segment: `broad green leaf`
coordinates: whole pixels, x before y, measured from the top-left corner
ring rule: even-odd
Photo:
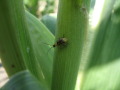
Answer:
[[[120,90],[120,85],[119,87],[120,83],[120,67],[119,69],[120,63],[120,58],[116,59],[113,61],[113,62],[105,64],[106,65],[96,66],[92,68],[88,71],[87,71],[85,79],[84,86],[82,90]]]
[[[120,43],[120,29],[119,31],[120,25],[120,1],[118,0],[105,0],[105,4],[102,12],[101,19],[101,20],[97,28],[96,29],[96,34],[90,54],[90,57],[88,57],[88,61],[86,62],[87,66],[85,71],[83,75],[82,90],[119,90],[120,88],[119,83],[120,85],[119,79],[120,81],[120,73],[119,69],[120,63],[120,47],[119,49]]]
[[[36,61],[37,61],[39,65],[38,65],[41,69],[42,78],[44,79],[48,86],[49,85],[50,87],[51,83],[52,73],[53,55],[53,49],[52,45],[54,44],[54,37],[50,31],[36,18],[28,12],[26,12],[26,17],[28,24],[30,37],[34,51],[36,59]],[[39,69],[38,71],[40,71]]]
[[[12,76],[8,82],[0,89],[2,90],[49,90],[43,86],[29,71],[22,71]]]

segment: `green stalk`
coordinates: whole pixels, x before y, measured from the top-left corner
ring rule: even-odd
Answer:
[[[21,7],[20,5],[22,5],[22,1],[16,0],[18,1],[12,0],[1,0],[0,5],[0,56],[2,60],[3,66],[4,66],[6,70],[8,75],[11,76],[16,73],[25,69],[26,69],[24,62],[24,59],[22,55],[20,45],[21,43],[19,41],[20,38],[17,38],[17,37],[22,34],[17,33],[21,30],[23,30],[26,28],[24,28],[22,23],[23,17],[19,12],[23,12],[23,7],[21,10],[20,6]],[[19,11],[16,10],[19,9]],[[17,16],[18,15],[20,16]]]
[[[22,71],[22,70],[26,69],[26,66],[32,73],[34,75],[40,80],[43,82],[44,82],[44,80],[42,74],[41,69],[34,55],[33,49],[31,43],[31,41],[29,35],[26,21],[24,8],[22,0],[1,0],[0,7],[0,41],[0,56],[2,60],[3,65],[5,68],[9,76],[11,76],[18,72]],[[25,64],[24,62],[25,60]]]
[[[77,2],[79,1],[74,0],[60,0],[59,5],[58,17],[57,30],[56,37],[56,41],[60,38],[64,36],[68,41],[66,46],[63,46],[61,49],[58,45],[55,50],[54,64],[53,73],[52,90],[74,90],[76,82],[78,72],[82,50],[86,35],[86,33],[88,25],[88,12],[89,12],[87,8],[89,7],[90,0],[84,1],[86,0],[80,1],[80,3]]]

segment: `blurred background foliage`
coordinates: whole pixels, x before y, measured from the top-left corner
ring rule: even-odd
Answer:
[[[55,13],[56,12],[56,8],[55,8],[58,1],[59,0],[24,0],[24,3],[27,10],[31,13],[37,17],[40,17],[49,13]]]

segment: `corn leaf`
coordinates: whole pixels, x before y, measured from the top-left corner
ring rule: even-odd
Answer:
[[[100,22],[97,28],[96,29],[96,34],[90,54],[90,57],[88,58],[87,65],[86,69],[84,74],[83,74],[84,76],[82,84],[82,90],[119,90],[120,88],[119,83],[120,85],[120,73],[119,69],[120,63],[120,47],[119,49],[120,43],[120,29],[119,31],[120,25],[120,1],[118,0],[106,0],[103,9]]]
[[[8,82],[0,89],[2,90],[49,90],[47,89],[40,83],[39,82],[29,71],[23,71],[21,72],[20,72],[12,76]]]
[[[52,72],[53,56],[53,49],[51,45],[53,45],[54,40],[54,36],[52,34],[38,19],[28,12],[26,12],[26,16],[28,24],[30,37],[34,51],[36,59],[39,65],[38,65],[41,69],[42,78],[46,80],[44,81],[47,81],[47,85],[51,86],[50,85],[52,76]]]

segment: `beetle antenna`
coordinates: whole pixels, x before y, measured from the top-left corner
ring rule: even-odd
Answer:
[[[48,45],[52,47],[52,45],[45,43],[42,44]]]
[[[48,56],[48,52],[54,47],[52,47],[48,49],[47,54]]]

